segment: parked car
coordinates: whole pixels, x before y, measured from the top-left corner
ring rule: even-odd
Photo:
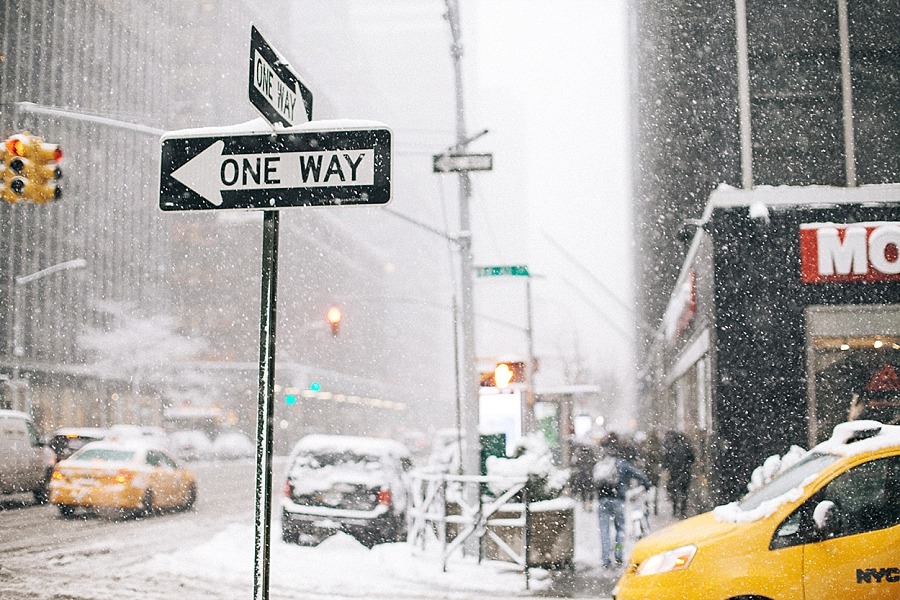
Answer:
[[[401,443],[390,440],[350,436],[310,435],[298,441],[289,457],[283,492],[281,519],[283,541],[291,543],[314,543],[342,529],[369,547],[382,542],[405,539],[408,495],[407,472],[411,465],[407,448]]]
[[[146,516],[155,510],[177,508],[186,510],[192,508],[197,498],[197,483],[194,475],[164,451],[140,440],[109,441],[105,440],[87,444],[67,459],[57,464],[51,477],[49,499],[64,517],[72,516],[77,508],[108,510],[113,509],[118,513]]]
[[[212,443],[204,431],[196,430],[187,430],[185,431],[176,431],[169,434],[169,440],[170,446],[174,454],[182,460],[191,461],[209,458],[212,452]]]
[[[837,425],[831,438],[806,453],[798,462],[739,501],[677,523],[644,538],[635,545],[628,567],[613,592],[616,600],[663,598],[706,598],[723,600],[737,598],[800,600],[807,598],[870,598],[874,600],[897,598],[900,568],[900,427],[869,421],[855,421]]]
[[[41,441],[33,421],[26,413],[8,410],[0,410],[0,494],[23,493],[31,492],[36,502],[45,503],[47,498],[47,485],[50,472],[53,466],[53,454]]]
[[[109,434],[109,430],[103,428],[89,427],[69,427],[56,430],[50,437],[48,444],[49,448],[53,451],[57,462],[67,458],[86,444],[90,442],[102,440]]]
[[[253,441],[246,435],[237,431],[220,433],[213,441],[211,451],[214,457],[222,459],[238,459],[254,457],[256,454],[256,447]]]

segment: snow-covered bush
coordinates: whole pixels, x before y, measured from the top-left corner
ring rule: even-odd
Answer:
[[[522,438],[517,444],[515,454],[513,458],[488,457],[486,464],[487,475],[491,477],[508,478],[529,478],[529,496],[531,501],[540,501],[553,499],[559,496],[569,477],[568,469],[560,469],[553,464],[551,451],[542,433],[532,433]],[[509,486],[501,482],[491,482],[488,487],[491,492],[496,495],[502,494]]]

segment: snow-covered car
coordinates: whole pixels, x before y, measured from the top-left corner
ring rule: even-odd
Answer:
[[[256,447],[254,443],[246,434],[236,431],[220,433],[212,442],[211,453],[213,457],[221,459],[233,460],[237,459],[250,458],[256,456]]]
[[[676,523],[639,541],[634,547],[629,564],[613,592],[616,600],[664,598],[705,598],[721,600],[740,598],[794,600],[814,598],[867,598],[878,600],[895,599],[900,591],[900,447],[900,426],[886,425],[873,421],[854,421],[837,425],[831,438],[823,442],[736,503],[716,507],[713,511]]]
[[[378,543],[401,540],[405,537],[408,496],[407,472],[411,465],[408,449],[402,444],[392,440],[350,436],[310,435],[300,440],[293,449],[287,464],[281,508],[282,540],[291,543],[313,543],[341,529],[369,547]]]
[[[187,430],[183,431],[176,431],[169,434],[169,444],[172,451],[177,457],[183,460],[190,461],[199,460],[207,458],[212,454],[212,443],[204,431],[197,430]]]
[[[61,515],[65,517],[72,516],[77,508],[108,510],[113,508],[118,513],[144,516],[158,509],[191,509],[197,497],[197,483],[194,475],[161,449],[138,440],[112,441],[103,440],[87,444],[67,459],[57,464],[52,474],[49,489],[49,501],[56,505]]]
[[[168,435],[165,430],[157,426],[136,425],[128,424],[116,424],[111,426],[105,439],[113,441],[142,441],[147,444],[168,451],[170,448]]]
[[[109,433],[108,429],[95,427],[68,427],[55,430],[49,439],[48,444],[51,450],[55,453],[57,462],[68,458],[75,452],[88,443],[104,439]]]

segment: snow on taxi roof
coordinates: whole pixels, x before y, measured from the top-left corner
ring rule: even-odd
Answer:
[[[865,420],[843,422],[834,428],[832,437],[812,448],[812,452],[828,453],[843,456],[850,456],[861,453],[874,451],[893,446],[900,446],[900,426],[883,424],[877,421]]]

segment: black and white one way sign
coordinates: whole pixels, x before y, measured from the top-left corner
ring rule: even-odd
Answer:
[[[195,135],[166,134],[162,139],[159,208],[164,211],[180,211],[222,209],[274,209],[290,207],[352,205],[379,205],[389,203],[391,192],[391,131],[386,128],[320,131],[303,130],[280,133],[248,133],[212,135],[207,132]]]
[[[249,88],[249,100],[270,123],[279,123],[288,127],[306,122],[311,119],[313,97],[312,93],[303,83],[290,66],[264,38],[256,28],[251,25]]]

